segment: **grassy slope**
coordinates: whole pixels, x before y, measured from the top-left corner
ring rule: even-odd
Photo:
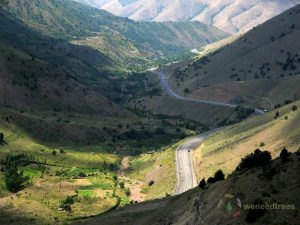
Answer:
[[[126,175],[137,180],[141,180],[143,184],[142,188],[142,192],[146,195],[147,200],[151,199],[155,199],[164,197],[169,194],[169,195],[173,195],[175,190],[176,182],[176,170],[175,155],[175,151],[177,147],[183,140],[161,151],[154,153],[146,154],[136,157],[130,159],[130,165],[126,172]],[[151,186],[148,185],[150,181],[154,181],[154,184]]]
[[[294,151],[298,150],[300,146],[299,138],[300,110],[292,111],[292,105],[296,105],[300,107],[300,101],[282,107],[277,111],[280,113],[280,117],[274,120],[275,113],[277,110],[258,116],[253,117],[235,125],[227,127],[210,136],[196,151],[194,155],[194,162],[196,174],[198,179],[207,178],[213,175],[217,169],[222,169],[227,174],[231,173],[236,167],[240,161],[241,158],[258,148],[270,151],[273,157],[277,157],[282,149],[286,146],[290,151]],[[261,142],[265,144],[265,146],[261,146]]]
[[[242,100],[251,105],[256,105],[271,109],[278,103],[282,104],[286,99],[298,99],[300,95],[298,86],[300,78],[296,75],[299,74],[299,51],[300,47],[298,41],[299,37],[300,17],[300,6],[295,7],[246,33],[233,42],[231,38],[225,42],[217,44],[221,47],[207,55],[208,61],[201,59],[195,61],[172,77],[173,86],[181,92],[186,88],[192,90],[190,96],[209,99],[218,99],[225,102],[238,102]],[[293,63],[286,63],[289,61],[293,61]],[[284,79],[279,77],[284,75]],[[286,68],[283,67],[287,64]]]
[[[8,193],[5,188],[2,172],[0,175],[0,192],[1,198],[0,203],[3,207],[1,215],[13,214],[8,216],[1,217],[0,222],[12,224],[46,224],[50,223],[63,224],[69,219],[97,214],[107,210],[116,204],[116,198],[112,196],[114,184],[112,177],[116,172],[109,169],[108,165],[113,164],[120,167],[121,160],[120,156],[105,152],[106,146],[84,146],[75,148],[56,145],[50,147],[42,144],[30,136],[22,129],[10,122],[1,121],[0,128],[0,132],[5,134],[5,144],[0,147],[0,161],[8,155],[26,154],[29,158],[42,163],[47,163],[47,165],[38,166],[37,164],[33,163],[21,168],[24,172],[24,174],[30,177],[30,184],[16,195]],[[131,159],[129,168],[125,172],[125,177],[120,175],[119,182],[123,181],[126,188],[138,181],[142,181],[144,185],[143,189],[146,195],[146,199],[151,199],[163,197],[167,194],[172,194],[176,183],[176,175],[175,170],[174,154],[177,144],[167,149],[160,152],[142,155]],[[59,212],[57,209],[59,203],[69,195],[75,195],[76,203],[72,207],[72,213]],[[131,198],[126,196],[125,190],[120,188],[118,184],[116,193],[121,199],[121,207],[129,203]],[[76,178],[79,172],[83,172],[90,176],[80,179]],[[154,180],[154,186],[148,187],[149,180]],[[60,149],[64,149],[64,153],[60,153]],[[56,155],[52,155],[53,151],[57,151]]]
[[[212,27],[207,26],[197,22],[177,23],[149,23],[145,22],[141,23],[118,17],[104,11],[89,7],[79,3],[67,0],[63,1],[51,0],[46,0],[27,3],[23,0],[10,1],[9,7],[14,15],[24,21],[32,27],[43,32],[54,36],[72,40],[77,44],[91,46],[119,61],[127,63],[133,61],[144,63],[146,59],[152,59],[159,57],[177,53],[215,41],[226,36],[224,33]]]
[[[208,186],[204,191],[196,188],[177,196],[157,201],[152,201],[127,207],[98,217],[73,223],[73,224],[98,225],[106,224],[113,225],[121,224],[130,225],[137,225],[141,224],[146,225],[175,224],[179,225],[194,224],[209,224],[213,225],[220,224],[246,224],[245,219],[248,212],[245,206],[253,203],[255,199],[261,199],[263,203],[270,206],[275,203],[289,205],[293,205],[297,209],[291,210],[268,210],[256,221],[252,224],[258,225],[265,224],[297,224],[299,217],[299,195],[297,194],[299,186],[298,180],[299,166],[299,152],[291,156],[291,160],[284,164],[278,159],[274,160],[266,168],[267,171],[274,167],[278,172],[272,178],[268,178],[262,168],[255,168],[247,171],[235,172],[224,181],[218,182]],[[234,218],[228,213],[227,204],[230,200],[234,210],[236,210],[234,202],[237,198],[241,199],[242,209],[240,209],[240,215]],[[232,194],[233,198],[229,199]]]
[[[17,194],[10,194],[6,191],[3,182],[3,174],[1,173],[1,198],[0,202],[3,207],[2,214],[11,213],[15,216],[9,217],[11,220],[9,223],[19,223],[26,224],[32,222],[43,224],[50,223],[60,223],[68,218],[91,215],[105,211],[116,204],[117,200],[112,196],[112,192],[114,185],[112,176],[116,173],[110,171],[106,166],[113,164],[119,167],[121,159],[118,155],[104,152],[104,146],[86,146],[79,149],[74,148],[54,147],[45,146],[29,136],[23,130],[11,123],[1,121],[0,128],[0,132],[5,134],[5,144],[1,146],[0,160],[2,160],[8,155],[26,154],[32,160],[48,164],[39,166],[33,163],[21,168],[26,176],[30,176],[30,184],[23,190]],[[90,190],[88,191],[79,191],[76,202],[72,214],[60,213],[57,209],[59,202],[69,195],[76,195],[76,190]],[[122,198],[122,205],[129,202],[124,191],[118,187],[116,194]],[[81,171],[90,176],[82,179],[76,179],[77,174]],[[2,218],[1,222],[8,223],[8,219]],[[56,155],[52,155],[53,150],[57,152]],[[64,149],[64,153],[60,153],[60,149]],[[83,197],[89,194],[91,197]],[[21,220],[13,220],[19,217]],[[88,203],[89,207],[85,207]],[[62,173],[62,175],[57,174]]]

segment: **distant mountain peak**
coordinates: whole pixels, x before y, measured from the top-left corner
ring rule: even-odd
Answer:
[[[108,11],[116,15],[130,18],[131,19],[139,21],[156,21],[160,22],[165,21],[183,21],[196,20],[216,27],[230,33],[243,32],[247,31],[271,18],[300,3],[300,0],[216,0],[213,1],[209,0],[147,0],[93,0],[89,1],[85,0],[75,0],[77,1],[97,7]]]

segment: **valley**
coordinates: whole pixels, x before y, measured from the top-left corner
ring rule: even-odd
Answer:
[[[215,1],[215,5],[206,3],[204,11],[211,15],[204,19],[199,10],[196,14],[189,12],[189,19],[182,15],[181,19],[172,17],[182,3],[176,0],[171,11],[168,0],[160,12],[149,19],[146,12],[159,4],[154,0],[146,5],[143,1],[77,0],[40,0],[36,1],[14,0],[10,1],[0,0],[0,224],[17,225],[70,224],[187,225],[202,224],[296,224],[299,219],[298,177],[299,169],[300,130],[299,55],[300,6],[297,1],[290,0],[285,5],[280,1],[261,1],[256,7],[244,1]],[[292,205],[294,210],[251,210],[246,206],[275,204]],[[253,19],[253,9],[258,15],[265,6],[264,16]],[[217,17],[227,18],[227,24],[219,24]],[[236,24],[236,18],[243,18],[248,24]],[[186,6],[196,9],[194,1],[187,1]],[[116,16],[102,9],[112,8],[115,14],[127,17]],[[131,12],[125,10],[135,10],[136,5],[142,6],[139,10]]]

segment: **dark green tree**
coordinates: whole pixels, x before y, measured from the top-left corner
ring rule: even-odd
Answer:
[[[4,176],[6,188],[11,192],[16,192],[21,189],[23,185],[28,179],[28,177],[24,177],[23,174],[23,172],[18,170],[17,164],[8,157],[5,163],[5,178]]]
[[[288,161],[289,153],[287,149],[285,148],[281,151],[280,156],[280,157],[283,163],[287,162]]]
[[[4,134],[2,133],[0,133],[0,143],[1,145],[4,141]]]
[[[225,176],[222,170],[219,170],[215,172],[214,177],[214,182],[220,181],[225,179]]]
[[[204,189],[206,185],[206,182],[204,177],[200,182],[199,184],[199,188]]]

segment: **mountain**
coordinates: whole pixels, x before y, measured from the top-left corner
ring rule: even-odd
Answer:
[[[254,0],[250,1],[244,0],[218,0],[214,1],[206,0],[167,0],[163,1],[159,0],[95,0],[91,1],[83,0],[76,0],[83,3],[91,5],[91,6],[104,9],[116,15],[130,18],[131,19],[139,21],[199,21],[216,27],[229,33],[244,32],[262,23],[288,9],[300,3],[300,0]]]
[[[221,39],[228,36],[227,34],[211,26],[205,25],[199,22],[169,23],[136,22],[128,19],[115,16],[103,10],[96,9],[70,0],[58,1],[60,0],[47,0],[33,1],[17,0],[15,1],[10,1],[6,9],[11,14],[33,29],[46,35],[66,40],[74,44],[82,46],[88,46],[93,48],[112,59],[118,64],[126,65],[128,67],[138,64],[143,65],[151,60],[167,57],[181,53],[188,52],[192,49]]]
[[[171,82],[174,88],[181,93],[188,92],[188,95],[195,98],[220,100],[219,101],[252,105],[268,109],[273,109],[276,105],[295,100],[300,98],[299,86],[300,78],[300,47],[299,43],[300,31],[300,5],[298,5],[280,15],[253,29],[244,35],[228,39],[216,44],[216,48],[211,47],[212,50],[203,50],[197,60],[186,64],[186,66],[178,67],[171,77]]]

